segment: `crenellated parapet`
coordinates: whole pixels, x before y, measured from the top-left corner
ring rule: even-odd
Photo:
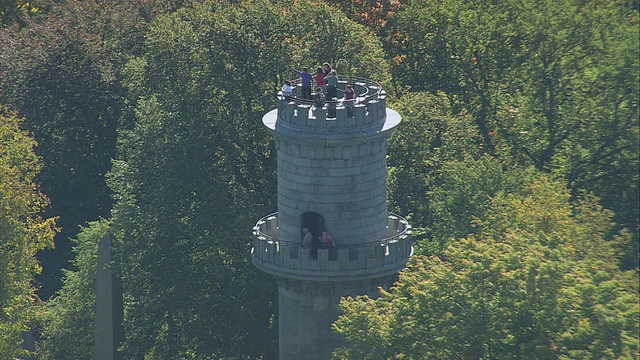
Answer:
[[[338,238],[334,239],[337,245],[327,248],[312,246],[304,246],[298,241],[291,241],[281,238],[278,223],[278,214],[274,213],[263,218],[255,226],[253,232],[253,241],[252,258],[254,265],[266,272],[280,277],[313,280],[325,280],[338,279],[342,281],[380,277],[395,273],[404,267],[413,250],[412,246],[411,227],[405,219],[397,215],[389,215],[387,220],[385,237],[378,240],[356,244],[340,244],[344,239]]]
[[[337,90],[338,96],[335,100],[326,100],[320,108],[312,100],[304,99],[298,95],[302,93],[300,86],[294,82],[293,96],[285,97],[282,93],[278,93],[277,116],[278,125],[294,130],[321,133],[342,133],[381,127],[385,123],[386,113],[386,94],[379,83],[366,79],[350,77],[338,82]],[[344,100],[343,92],[347,84],[353,85],[356,95],[355,101]]]

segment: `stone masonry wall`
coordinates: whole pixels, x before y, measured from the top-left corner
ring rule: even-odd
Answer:
[[[278,202],[280,233],[281,239],[292,241],[299,241],[301,236],[301,217],[303,213],[312,211],[324,216],[326,226],[336,242],[342,245],[365,243],[384,238],[386,234],[386,139],[380,136],[372,138],[361,138],[336,142],[330,144],[319,142],[295,142],[290,139],[277,141],[278,151]]]

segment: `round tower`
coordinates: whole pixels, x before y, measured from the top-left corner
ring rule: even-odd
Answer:
[[[338,98],[317,105],[294,94],[302,94],[298,83],[291,97],[278,96],[278,106],[263,117],[263,123],[274,136],[277,150],[278,194],[278,212],[264,217],[254,227],[252,262],[260,269],[277,277],[279,289],[280,360],[329,359],[334,348],[343,345],[331,329],[331,323],[338,318],[340,297],[361,295],[378,296],[378,286],[387,287],[405,265],[412,252],[410,226],[401,216],[386,213],[386,149],[387,139],[400,122],[400,114],[386,107],[386,96],[380,84],[367,79],[341,77],[338,87]],[[356,100],[351,102],[341,96],[347,84],[355,88]],[[325,246],[319,241],[324,228],[331,236],[336,245]],[[311,233],[312,242],[309,246],[302,243],[305,232]]]

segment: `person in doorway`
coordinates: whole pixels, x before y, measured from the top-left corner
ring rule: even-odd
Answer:
[[[306,228],[303,228],[303,232],[304,236],[303,235],[302,245],[305,247],[310,247],[312,244],[312,235],[308,228],[304,227]]]

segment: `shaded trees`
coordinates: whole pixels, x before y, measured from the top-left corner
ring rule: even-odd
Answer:
[[[106,234],[109,230],[109,222],[102,220],[89,224],[81,229],[76,239],[73,239],[75,256],[72,262],[77,271],[64,270],[63,286],[56,297],[44,305],[41,320],[41,334],[38,349],[38,357],[44,359],[89,359],[94,357],[96,292],[97,256],[98,243]]]
[[[38,2],[17,0],[0,0],[0,24],[4,27],[16,24],[19,26],[24,26],[28,17],[37,14],[39,10],[38,6]]]
[[[68,260],[72,257],[70,237],[74,237],[80,224],[108,216],[111,205],[110,192],[104,181],[104,176],[111,166],[110,159],[115,156],[116,127],[124,105],[123,90],[120,84],[121,69],[128,57],[139,52],[147,23],[158,13],[169,11],[175,6],[172,1],[135,2],[121,1],[110,2],[108,6],[99,2],[70,0],[62,2],[42,1],[39,16],[26,22],[24,28],[8,27],[0,31],[0,101],[11,106],[28,120],[21,125],[33,133],[39,145],[36,150],[43,159],[43,168],[38,180],[52,201],[47,213],[60,217],[59,225],[64,230],[56,236],[56,248],[52,251],[44,251],[38,255],[46,270],[38,280],[44,285],[39,294],[48,299],[60,286],[60,268],[69,267]]]
[[[99,28],[97,20],[91,24],[90,14],[95,12],[88,3],[83,6],[72,2],[57,7],[55,13],[32,22],[20,32],[3,31],[0,40],[6,49],[0,56],[1,98],[29,119],[22,125],[32,131],[39,144],[37,151],[43,158],[43,170],[38,179],[50,197],[52,204],[48,212],[60,216],[60,225],[64,230],[56,238],[56,250],[39,254],[47,270],[40,280],[45,285],[41,296],[49,298],[60,286],[60,268],[69,266],[65,263],[71,256],[71,246],[67,237],[75,235],[79,224],[107,215],[111,205],[109,192],[103,177],[110,166],[110,159],[115,153],[115,129],[120,109],[119,88],[115,76],[116,72],[108,46],[103,45],[116,35],[104,33],[114,29]]]
[[[42,213],[49,201],[41,192],[34,180],[41,168],[40,159],[35,155],[34,148],[36,143],[28,132],[21,130],[19,126],[23,119],[19,119],[16,114],[0,106],[0,291],[0,357],[8,359],[25,356],[27,351],[22,350],[21,332],[29,330],[35,315],[33,308],[37,300],[32,282],[35,275],[40,272],[40,267],[35,257],[37,251],[53,245],[53,237],[55,233],[55,218],[42,219]]]
[[[519,186],[519,180],[526,172],[507,160],[486,155],[482,148],[482,141],[472,120],[465,112],[454,115],[447,97],[440,93],[434,96],[427,93],[409,93],[390,105],[403,115],[402,129],[394,134],[389,142],[389,201],[394,211],[407,215],[411,222],[418,251],[429,254],[440,253],[452,239],[464,237],[474,232],[473,222],[483,217],[492,197],[499,193],[512,191]]]

